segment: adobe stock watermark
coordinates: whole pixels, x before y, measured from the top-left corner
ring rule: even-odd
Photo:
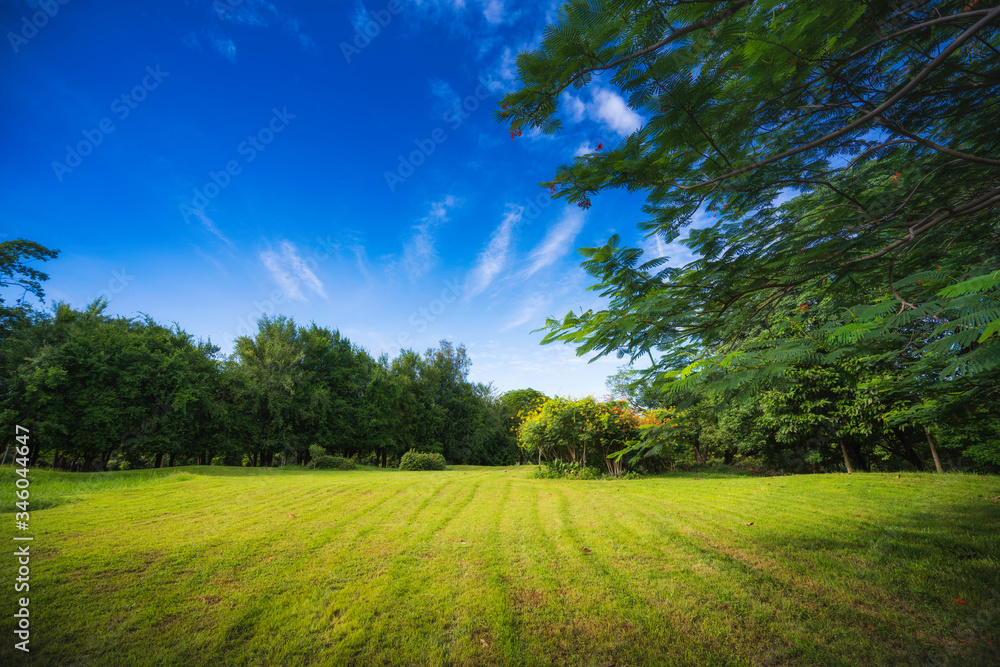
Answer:
[[[98,298],[103,299],[110,303],[116,295],[125,290],[131,282],[135,280],[135,276],[128,274],[124,267],[120,271],[116,270],[112,270],[112,277],[107,284],[106,288],[98,293]]]
[[[385,170],[384,177],[387,185],[391,192],[413,174],[435,151],[438,145],[447,141],[448,135],[443,127],[436,127],[426,138],[414,140],[415,149],[406,156],[399,154],[397,168],[393,171]],[[457,104],[442,113],[442,120],[454,131],[458,130],[471,115],[480,108],[482,102],[489,99],[494,82],[480,77],[479,84],[471,95],[467,96]]]
[[[67,145],[63,163],[57,160],[52,162],[52,169],[58,181],[62,182],[65,175],[70,173],[82,164],[84,158],[88,157],[104,141],[105,137],[115,131],[115,124],[109,116],[99,121],[95,128],[82,131],[83,138],[74,145]],[[120,121],[124,121],[139,104],[147,99],[148,94],[159,86],[170,73],[161,71],[159,64],[154,67],[148,66],[145,69],[146,74],[138,85],[113,100],[110,105],[110,110]]]
[[[60,7],[66,5],[71,0],[40,0],[38,4],[39,10],[30,16],[22,17],[20,29],[17,33],[11,31],[7,33],[8,40],[15,54],[19,53],[20,48],[27,43],[59,13]]]
[[[180,213],[186,222],[191,223],[191,217],[200,218],[199,211],[204,211],[211,200],[216,198],[232,182],[232,178],[242,173],[244,164],[249,164],[280,134],[297,115],[288,112],[285,106],[279,111],[275,106],[268,122],[255,133],[247,136],[236,148],[237,154],[242,157],[242,162],[238,159],[230,159],[217,171],[209,171],[207,180],[202,186],[194,188],[190,202],[182,202],[179,206]]]
[[[278,315],[278,306],[290,299],[284,290],[275,288],[264,301],[253,301],[253,309],[244,317],[237,320],[235,334],[227,332],[225,337],[235,339],[241,336],[252,336],[258,331],[257,322],[262,316],[273,317]],[[318,268],[320,264],[328,260],[339,245],[328,235],[325,240],[320,237],[316,239],[318,246],[313,248],[308,258],[302,261],[305,268],[312,273]],[[289,277],[297,287],[301,284],[301,280],[296,276]]]
[[[402,12],[402,6],[399,0],[389,0],[385,8],[381,10],[370,10],[368,14],[372,17],[359,28],[356,23],[352,43],[342,41],[339,46],[346,62],[350,64],[353,57],[360,53],[365,48],[391,23],[392,18]]]
[[[461,286],[457,280],[445,280],[444,287],[438,296],[430,301],[426,306],[417,309],[409,316],[408,323],[418,334],[426,331],[431,323],[435,322],[446,310],[448,306],[456,301],[461,295],[463,291]],[[401,349],[409,347],[413,342],[409,333],[405,331],[398,334],[396,340]]]

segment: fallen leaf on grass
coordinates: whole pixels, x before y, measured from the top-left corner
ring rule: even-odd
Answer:
[[[747,522],[749,523],[744,523],[745,526],[750,526],[754,525],[754,522]]]
[[[287,515],[291,518],[297,518],[295,514],[290,513]]]
[[[482,645],[484,648],[488,648],[490,646],[489,645],[485,639],[481,638],[480,641]]]
[[[965,604],[965,602],[963,600],[959,599],[955,599],[954,602],[960,604]]]
[[[585,547],[581,547],[580,549],[586,554],[588,554],[592,553],[590,549]]]

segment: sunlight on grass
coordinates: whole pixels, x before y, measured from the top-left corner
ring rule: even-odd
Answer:
[[[74,502],[32,512],[33,654],[23,664],[526,665],[803,665],[826,664],[917,665],[933,658],[954,665],[990,665],[1000,660],[1000,504],[1000,480],[966,475],[900,474],[814,475],[772,478],[696,473],[630,481],[537,480],[526,478],[530,468],[455,467],[442,472],[326,471],[193,467],[90,475],[33,472],[32,498]],[[5,470],[1,477],[4,499],[12,496],[13,477]],[[9,645],[0,649],[4,662],[11,658]]]

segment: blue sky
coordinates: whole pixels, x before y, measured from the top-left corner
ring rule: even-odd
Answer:
[[[529,132],[515,140],[491,118],[501,96],[517,87],[515,55],[538,44],[544,26],[555,18],[556,4],[494,0],[399,2],[271,2],[260,0],[109,2],[7,0],[0,8],[0,94],[4,115],[0,180],[5,215],[0,223],[0,240],[26,237],[63,252],[48,265],[47,301],[63,301],[79,308],[103,294],[115,315],[150,315],[231,350],[234,337],[252,331],[259,315],[279,313],[339,330],[374,355],[435,346],[441,338],[467,345],[473,363],[471,377],[504,390],[527,387],[562,395],[606,394],[605,380],[621,363],[613,358],[590,364],[565,345],[539,346],[544,318],[599,305],[575,248],[600,244],[614,233],[683,264],[691,256],[680,246],[641,236],[641,198],[617,193],[598,196],[589,212],[551,199],[537,183],[551,179],[557,166],[602,144],[614,145],[644,122],[613,89],[599,81],[563,99],[564,130],[556,136]]]

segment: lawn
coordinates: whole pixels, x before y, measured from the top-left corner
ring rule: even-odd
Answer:
[[[82,475],[32,472],[31,533],[31,655],[12,649],[13,586],[6,584],[1,663],[44,665],[739,665],[1000,665],[1000,478],[953,474],[844,474],[767,477],[693,473],[630,481],[534,480],[525,468],[457,467],[441,472],[277,470],[204,467]],[[0,491],[7,512],[15,478],[4,469]],[[0,566],[12,580],[16,562],[10,554]],[[14,515],[6,513],[7,535],[13,534]]]

